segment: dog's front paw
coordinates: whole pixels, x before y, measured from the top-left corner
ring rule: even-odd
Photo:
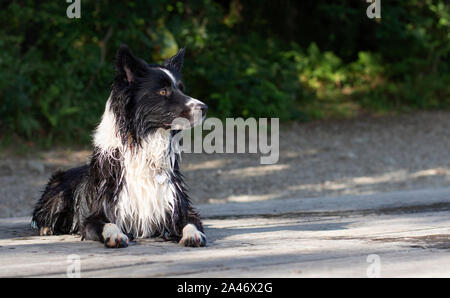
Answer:
[[[197,229],[195,225],[191,224],[187,224],[183,229],[182,234],[182,238],[179,243],[184,246],[193,247],[198,247],[205,246],[206,244],[206,238],[205,234],[201,232]]]
[[[109,248],[120,248],[127,247],[129,243],[129,240],[127,236],[121,232],[119,228],[114,224],[110,223],[107,223],[103,228],[102,236],[103,236],[105,246]]]
[[[40,236],[46,236],[53,235],[52,228],[50,227],[41,227],[40,230]]]

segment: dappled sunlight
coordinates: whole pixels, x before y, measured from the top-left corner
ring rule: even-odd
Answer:
[[[309,150],[297,151],[287,151],[283,152],[283,157],[286,158],[297,158],[301,157],[314,156],[321,152],[317,149],[307,149]]]
[[[50,151],[42,153],[42,161],[46,166],[61,167],[70,167],[76,164],[84,164],[88,162],[91,155],[93,151],[85,150],[74,151],[70,150],[59,150],[57,151]]]
[[[272,174],[290,168],[290,165],[284,164],[276,164],[274,165],[263,165],[255,167],[248,167],[226,171],[223,174],[223,176],[228,177],[238,176],[239,177],[252,177]]]
[[[207,170],[216,169],[224,166],[230,163],[230,161],[225,159],[219,159],[215,160],[209,160],[198,162],[193,163],[193,162],[182,163],[182,169],[186,171]]]
[[[450,169],[446,168],[435,168],[413,172],[409,172],[405,170],[402,170],[385,173],[380,175],[357,177],[348,178],[335,180],[336,181],[326,181],[322,183],[297,185],[288,187],[288,189],[293,191],[304,190],[315,190],[317,191],[321,189],[332,190],[346,190],[346,194],[351,194],[351,190],[361,186],[370,186],[382,183],[399,183],[416,179],[424,179],[437,176],[441,176],[450,180]],[[362,194],[359,191],[358,194]]]
[[[430,177],[431,176],[450,176],[450,169],[442,168],[435,168],[433,169],[423,170],[410,173],[404,170],[391,172],[381,175],[370,177],[359,177],[351,179],[350,182],[359,185],[363,185],[380,183],[393,182],[399,182],[410,179]]]
[[[305,197],[352,195],[367,195],[389,191],[393,189],[412,189],[419,188],[424,185],[446,186],[450,181],[450,168],[444,167],[438,167],[414,171],[402,169],[370,175],[330,179],[331,175],[324,181],[319,181],[321,177],[303,178],[292,164],[280,164],[267,166],[245,167],[234,169],[219,169],[215,171],[216,182],[220,185],[225,183],[233,188],[219,194],[209,194],[207,203],[248,202],[256,202],[291,197]],[[306,182],[306,180],[313,181],[313,183]],[[212,185],[206,185],[209,189]]]
[[[264,201],[274,199],[281,197],[284,193],[271,193],[273,194],[255,195],[237,195],[229,196],[225,198],[210,198],[207,203],[212,203],[217,204],[231,202],[245,202]]]

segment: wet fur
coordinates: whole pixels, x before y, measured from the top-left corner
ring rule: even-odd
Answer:
[[[94,134],[94,150],[89,164],[80,167],[54,173],[47,185],[33,212],[32,226],[40,230],[42,234],[62,234],[77,233],[82,235],[82,239],[102,241],[108,247],[123,247],[128,245],[128,239],[158,236],[166,239],[181,240],[181,244],[191,246],[201,246],[205,244],[202,224],[198,213],[192,208],[179,167],[180,156],[171,150],[171,139],[176,132],[166,125],[178,117],[188,118],[193,108],[186,105],[192,99],[182,93],[180,72],[184,56],[184,49],[161,66],[149,65],[142,60],[134,57],[126,46],[121,46],[116,57],[116,76],[101,121]],[[169,85],[171,92],[170,100],[158,97],[154,91]],[[187,231],[194,236],[183,235],[183,230]],[[198,233],[192,233],[192,225],[197,229]],[[194,108],[204,110],[204,106]]]

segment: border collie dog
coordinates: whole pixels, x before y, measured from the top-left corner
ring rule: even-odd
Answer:
[[[171,142],[180,127],[171,125],[177,119],[185,119],[188,125],[181,128],[193,127],[204,119],[207,108],[205,104],[184,94],[184,88],[181,79],[181,70],[184,58],[184,48],[162,65],[151,65],[133,55],[126,45],[122,45],[116,55],[116,73],[109,98],[100,123],[94,132],[93,141],[94,149],[89,164],[80,167],[54,173],[47,185],[33,212],[32,227],[40,230],[40,235],[81,234],[81,239],[100,241],[110,248],[127,247],[134,238],[159,237],[168,240],[174,240],[185,246],[199,247],[207,244],[199,214],[192,208],[179,167],[180,155],[171,147]],[[199,122],[196,114],[201,116]]]

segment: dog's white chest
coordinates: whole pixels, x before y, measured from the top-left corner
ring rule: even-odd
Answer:
[[[166,182],[167,178],[167,176],[163,174],[156,174],[155,177],[155,181],[160,185],[164,184]]]
[[[175,202],[175,190],[170,178],[173,165],[174,156],[169,154],[170,138],[166,131],[161,131],[156,132],[150,139],[146,140],[146,144],[138,150],[130,150],[125,153],[123,162],[124,168],[123,179],[124,183],[123,188],[119,196],[118,207],[118,225],[125,231],[131,233],[136,237],[148,237],[152,235],[156,228],[163,226],[172,213]]]

